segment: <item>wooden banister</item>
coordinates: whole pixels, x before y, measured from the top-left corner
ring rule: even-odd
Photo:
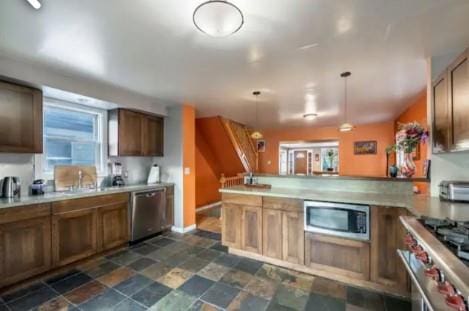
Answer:
[[[233,186],[242,185],[244,182],[244,173],[239,173],[235,176],[229,177],[225,177],[225,175],[223,174],[221,174],[220,182],[221,186],[221,188],[228,188]]]

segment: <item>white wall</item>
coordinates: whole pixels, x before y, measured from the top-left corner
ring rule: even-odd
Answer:
[[[438,184],[443,180],[464,180],[469,181],[469,152],[463,152],[459,153],[432,154],[431,159],[431,196],[439,196]],[[430,74],[427,82],[428,86],[429,94],[427,102],[427,110],[429,113],[429,123],[433,118],[431,88],[431,81],[440,75],[443,70],[465,49],[461,49],[445,55],[433,57],[429,60],[429,66]]]
[[[157,162],[161,167],[161,180],[164,182],[170,182],[175,183],[174,208],[174,226],[177,231],[182,231],[184,227],[183,202],[183,169],[182,122],[182,107],[176,106],[168,108],[168,117],[165,121],[165,125],[164,158],[158,158]]]

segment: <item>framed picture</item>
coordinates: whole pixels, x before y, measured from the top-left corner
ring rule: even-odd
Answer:
[[[320,161],[320,156],[317,152],[315,155],[315,161],[318,162]]]
[[[257,140],[257,151],[260,152],[265,152],[266,143],[265,140]]]
[[[413,160],[417,161],[420,160],[420,144],[417,144],[416,148],[415,149],[412,153],[413,157]]]
[[[356,141],[358,142],[354,142],[354,154],[357,155],[363,155],[376,154],[377,152],[377,141]]]

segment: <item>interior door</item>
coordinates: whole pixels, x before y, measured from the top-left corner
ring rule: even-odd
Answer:
[[[294,171],[295,175],[307,175],[307,152],[305,151],[294,151]]]

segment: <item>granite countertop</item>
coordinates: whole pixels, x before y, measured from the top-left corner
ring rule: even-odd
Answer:
[[[19,198],[10,199],[4,198],[0,198],[0,209],[7,208],[24,206],[28,205],[49,203],[58,201],[103,195],[127,192],[142,191],[161,188],[174,185],[171,183],[159,183],[157,184],[141,184],[118,187],[109,187],[99,188],[96,190],[84,190],[77,192],[53,192],[35,196],[23,196]]]
[[[414,215],[419,217],[422,216],[441,219],[447,219],[461,221],[469,221],[469,204],[448,202],[440,201],[439,198],[422,195],[401,195],[361,192],[333,191],[319,191],[310,189],[273,187],[270,189],[251,188],[242,186],[235,186],[229,188],[219,189],[223,193],[245,194],[265,196],[291,198],[309,200],[346,203],[371,205],[389,207],[399,207],[408,209]]]

